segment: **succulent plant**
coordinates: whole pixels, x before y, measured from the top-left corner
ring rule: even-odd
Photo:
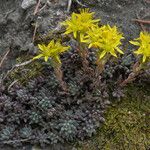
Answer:
[[[18,74],[26,76],[22,80],[28,79],[24,82],[20,80],[8,89],[9,83],[13,83],[16,74],[18,76],[16,70],[11,73],[2,85],[0,82],[0,140],[3,145],[6,140],[15,141],[23,141],[22,138],[27,139],[29,143],[40,144],[54,144],[61,142],[72,141],[78,139],[84,139],[92,136],[105,120],[103,115],[106,108],[110,103],[109,98],[112,97],[119,99],[124,96],[121,88],[116,87],[117,83],[122,79],[125,79],[132,71],[132,63],[138,60],[131,54],[125,54],[122,58],[111,60],[109,59],[111,55],[117,57],[117,53],[124,53],[119,49],[123,38],[122,33],[120,33],[116,26],[112,27],[108,25],[100,26],[98,25],[99,19],[94,19],[94,13],[89,11],[89,9],[81,9],[79,13],[72,13],[71,18],[62,23],[66,28],[65,34],[72,34],[74,38],[69,41],[69,42],[63,39],[68,45],[71,45],[71,51],[61,56],[60,54],[68,50],[69,46],[65,47],[60,44],[60,41],[51,40],[48,44],[38,44],[38,48],[40,49],[40,54],[32,59],[38,59],[43,57],[46,62],[35,65],[28,65],[26,66],[30,72],[24,75],[26,68],[21,68],[22,73]],[[150,64],[148,63],[150,58],[149,47],[149,41],[150,37],[148,33],[141,32],[139,38],[130,42],[134,45],[138,46],[139,48],[135,53],[139,55],[143,55],[142,64],[147,64],[147,70],[143,75],[147,76],[146,83],[149,78],[150,73],[149,69]],[[113,0],[98,0],[105,4],[110,4]],[[41,74],[34,73],[34,71],[39,71]],[[98,85],[94,85],[97,80]],[[32,70],[33,66],[36,67]]]
[[[88,59],[93,65],[96,61],[96,59],[97,59],[94,51],[90,51],[92,52],[89,52],[89,56]]]
[[[46,143],[53,144],[60,142],[70,141],[78,139],[78,138],[83,139],[93,134],[100,125],[102,121],[103,116],[103,112],[101,112],[101,104],[105,106],[103,101],[98,102],[96,98],[100,98],[104,99],[104,93],[103,88],[91,95],[90,100],[88,100],[85,97],[87,90],[88,85],[84,84],[90,79],[83,80],[81,84],[82,87],[79,86],[77,81],[80,79],[83,74],[82,71],[79,75],[77,72],[77,77],[73,78],[74,74],[74,71],[79,69],[78,67],[74,67],[70,66],[68,74],[65,76],[65,80],[69,82],[68,87],[68,93],[63,93],[59,86],[58,82],[53,73],[49,72],[49,70],[43,70],[43,76],[39,76],[33,79],[31,79],[24,85],[17,84],[12,87],[8,93],[4,91],[0,94],[0,100],[3,102],[0,108],[2,112],[2,118],[6,115],[5,121],[9,124],[13,122],[20,127],[16,127],[17,139],[24,138],[29,138],[31,143],[46,144]],[[3,139],[5,136],[12,140],[16,136],[12,133],[9,137],[7,134],[2,134]],[[1,123],[0,129],[1,131],[5,128],[4,119]],[[80,99],[84,103],[77,104]],[[64,67],[63,69],[65,70],[69,69]],[[66,100],[71,102],[69,104]],[[89,124],[89,118],[91,121]],[[24,124],[24,127],[21,125]]]
[[[93,96],[102,96],[102,92],[98,89],[97,89],[93,91]]]
[[[38,112],[31,112],[30,117],[29,115],[30,121],[30,123],[39,123],[41,121],[42,117]]]
[[[94,15],[94,12],[90,12],[89,9],[81,9],[79,14],[75,13],[72,13],[71,19],[69,19],[63,22],[62,24],[65,26],[66,26],[66,30],[65,34],[73,34],[74,38],[77,39],[79,38],[79,41],[81,41],[83,36],[84,36],[89,29],[97,25],[95,24],[97,23],[101,20],[100,19],[94,20],[93,13]]]
[[[77,129],[78,123],[74,120],[66,120],[62,121],[62,122],[58,124],[59,130],[60,128],[59,134],[68,141],[71,141],[76,137],[77,133]]]
[[[16,113],[10,113],[12,114],[7,116],[9,116],[7,119],[7,121],[11,123],[14,122],[18,124],[20,124],[20,117],[19,119],[20,115]]]
[[[138,55],[143,55],[142,62],[142,63],[146,63],[144,62],[149,61],[150,55],[150,50],[149,52],[150,46],[150,42],[149,44],[150,38],[150,34],[147,32],[140,32],[140,34],[139,38],[135,39],[133,40],[135,41],[130,41],[130,43],[134,45],[139,47],[138,50],[137,49],[134,53]]]
[[[90,120],[86,122],[86,125],[83,129],[86,133],[87,136],[90,137],[94,134],[96,133],[95,126],[92,122],[91,120]]]
[[[69,86],[69,91],[72,96],[78,95],[79,93],[80,87],[74,82],[70,82],[68,86]]]
[[[0,123],[2,123],[3,122],[5,117],[4,118],[4,113],[2,112],[0,112]]]
[[[27,93],[26,89],[19,89],[21,90],[17,90],[16,94],[18,98],[22,98],[21,99],[25,98],[26,100]]]
[[[46,98],[44,100],[43,98],[40,102],[39,100],[39,105],[38,103],[39,107],[41,107],[43,109],[47,109],[52,107],[50,99]]]
[[[33,59],[38,59],[42,57],[44,57],[44,60],[47,62],[50,57],[53,61],[54,61],[58,63],[61,63],[59,55],[64,52],[68,50],[69,48],[69,46],[67,47],[62,46],[60,42],[59,41],[55,42],[53,39],[52,41],[50,41],[48,45],[42,44],[38,44],[38,48],[40,49],[40,54],[34,57]],[[55,67],[57,66],[52,66]]]
[[[50,78],[47,79],[47,83],[48,87],[51,87],[49,88],[53,89],[57,88],[59,84],[57,79],[56,78],[54,74],[52,74],[51,73]]]
[[[133,64],[134,62],[134,60],[132,54],[130,54],[128,55],[123,57],[122,60],[121,65],[125,66],[129,66]]]
[[[44,130],[40,131],[37,131],[36,134],[36,138],[35,138],[42,147],[46,146],[45,145],[45,144],[49,144],[50,143],[48,138],[48,134],[44,132]]]
[[[23,138],[28,138],[32,135],[32,131],[31,127],[23,127],[25,128],[21,128],[20,131],[20,136]]]
[[[0,140],[7,140],[11,138],[13,134],[14,130],[14,128],[12,127],[5,127],[5,128],[1,130],[0,135]]]
[[[51,144],[54,144],[58,143],[59,139],[58,135],[54,134],[56,133],[51,132],[49,133],[48,134],[48,139],[49,139]]]

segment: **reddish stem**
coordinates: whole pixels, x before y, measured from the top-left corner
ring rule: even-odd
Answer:
[[[36,15],[39,9],[40,4],[41,0],[38,0],[38,2],[36,6],[34,11],[34,15]]]
[[[137,19],[133,19],[133,21],[145,24],[150,24],[150,20],[145,20]]]

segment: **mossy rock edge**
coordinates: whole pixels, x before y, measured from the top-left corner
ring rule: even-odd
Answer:
[[[108,109],[105,115],[106,117],[106,123],[99,130],[96,136],[95,137],[84,142],[78,143],[77,149],[80,150],[148,150],[150,147],[150,132],[149,134],[150,129],[149,124],[150,124],[149,120],[150,120],[149,116],[150,110],[150,92],[148,86],[144,87],[133,86],[129,86],[126,90],[126,96],[122,100],[118,102],[114,102],[112,106],[108,108]]]

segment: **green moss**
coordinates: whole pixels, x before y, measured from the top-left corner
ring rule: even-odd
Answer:
[[[11,72],[9,76],[10,78],[10,82],[17,80],[23,84],[27,82],[29,80],[39,75],[40,75],[41,72],[43,68],[42,63],[41,63],[38,61],[34,61],[30,63],[30,64],[16,68]],[[16,59],[16,64],[18,64],[26,61],[25,58],[20,57]]]
[[[107,110],[106,115],[106,122],[95,137],[94,138],[87,141],[79,144],[78,150],[98,150],[96,149],[103,150],[146,150],[149,148],[150,144],[150,121],[149,123],[150,118],[148,116],[150,112],[150,88],[146,87],[142,91],[140,87],[129,86],[127,91],[126,93],[126,97],[121,101],[120,102],[116,102]]]

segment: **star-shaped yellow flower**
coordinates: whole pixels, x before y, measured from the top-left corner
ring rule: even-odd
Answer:
[[[121,44],[121,39],[123,39],[124,38],[121,33],[117,31],[117,26],[111,27],[109,25],[105,25],[101,27],[95,26],[97,27],[92,27],[92,29],[87,32],[87,36],[83,37],[81,40],[81,42],[84,42],[89,44],[89,48],[94,47],[98,48],[99,49],[98,54],[98,59],[102,59],[107,53],[109,53],[114,56],[117,57],[116,52],[117,51],[122,54],[124,54],[122,50],[121,51],[119,47]]]
[[[148,58],[150,58],[150,34],[146,32],[141,32],[140,35],[140,37],[136,39],[133,40],[135,41],[130,41],[130,43],[134,45],[139,46],[139,48],[137,51],[133,52],[138,55],[143,55],[143,60],[142,61],[143,63],[146,62],[147,57]]]
[[[40,49],[40,54],[34,57],[33,59],[38,59],[42,57],[44,57],[44,59],[47,63],[49,57],[50,57],[55,61],[59,63],[61,63],[61,61],[59,55],[60,54],[68,50],[69,48],[69,46],[67,47],[62,46],[60,43],[61,42],[54,42],[54,40],[52,40],[52,42],[51,40],[47,46],[44,44],[38,44],[38,48]]]
[[[79,38],[80,41],[80,37],[83,37],[86,33],[92,26],[96,26],[96,23],[100,21],[99,19],[94,20],[93,18],[94,12],[89,12],[89,9],[81,9],[79,14],[75,13],[72,13],[71,18],[67,20],[62,23],[65,27],[66,25],[66,30],[65,34],[68,34],[73,33],[73,35],[75,39]]]

